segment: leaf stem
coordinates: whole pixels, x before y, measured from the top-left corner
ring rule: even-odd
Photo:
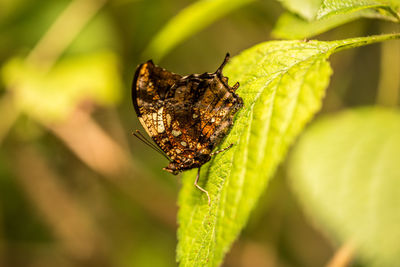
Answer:
[[[7,93],[1,98],[0,99],[0,114],[2,114],[2,118],[0,122],[0,146],[3,141],[18,118],[19,116],[19,112],[17,108],[15,107],[12,94],[11,93]]]
[[[340,247],[329,261],[326,266],[327,267],[344,267],[349,266],[354,256],[355,250],[354,244],[351,242],[347,242]]]
[[[382,43],[381,48],[381,59],[380,76],[377,92],[377,99],[376,101],[378,105],[383,105],[392,107],[396,106],[399,100],[400,92],[400,42],[399,41],[395,42],[386,42]]]
[[[393,39],[400,39],[400,33],[394,33],[390,34],[386,34],[369,36],[366,37],[350,38],[342,41],[344,43],[338,46],[333,49],[332,53],[335,53],[342,50],[359,47],[362,46]],[[337,41],[332,41],[333,43]]]

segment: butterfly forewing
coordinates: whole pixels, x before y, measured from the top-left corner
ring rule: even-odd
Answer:
[[[151,60],[141,65],[137,68],[135,75],[132,91],[132,98],[135,109],[139,117],[144,113],[148,113],[148,109],[155,105],[159,100],[162,102],[168,94],[173,87],[174,84],[180,80],[182,76],[168,71],[164,69],[156,66]]]
[[[162,127],[161,121],[163,112],[160,110],[164,104],[163,102],[166,96],[173,87],[174,84],[182,78],[180,75],[168,71],[157,66],[150,60],[150,61],[140,65],[137,69],[135,75],[132,88],[132,98],[134,107],[139,119],[139,120],[146,131],[152,138],[158,134],[160,127]]]

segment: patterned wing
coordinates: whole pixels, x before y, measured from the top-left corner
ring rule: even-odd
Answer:
[[[184,77],[170,72],[155,65],[150,61],[140,65],[136,71],[132,91],[133,102],[136,112],[141,123],[147,132],[157,144],[170,158],[172,162],[164,169],[174,174],[184,170],[199,167],[211,159],[212,151],[221,141],[231,127],[234,114],[243,106],[243,100],[234,92],[239,86],[238,82],[234,87],[229,87],[227,77],[222,76],[222,70],[229,58],[228,53],[224,61],[215,73],[194,74]]]
[[[166,148],[170,144],[167,154],[172,160],[178,163],[184,162],[188,159],[193,159],[196,149],[196,143],[193,142],[192,137],[198,135],[200,126],[198,121],[194,120],[192,115],[193,111],[193,107],[187,103],[170,98],[166,100],[164,111],[164,122],[166,139],[160,141],[167,144]]]
[[[208,148],[211,151],[218,145],[230,129],[232,125],[234,115],[243,105],[243,101],[239,96],[235,94],[233,89],[229,87],[225,82],[217,79],[213,79],[202,97],[195,105],[196,109],[200,110],[201,132],[198,142],[202,144],[208,144]]]
[[[140,122],[148,134],[155,140],[155,136],[157,136],[161,130],[163,126],[161,123],[163,111],[162,108],[164,104],[164,100],[167,95],[170,94],[174,84],[182,78],[182,76],[168,71],[157,66],[150,60],[137,68],[133,82],[132,91],[132,98],[134,107]]]
[[[174,144],[177,149],[176,154],[176,160],[188,158],[193,158],[200,155],[208,155],[226,134],[232,124],[232,120],[234,115],[243,104],[242,99],[233,92],[237,87],[231,88],[226,84],[226,79],[221,79],[215,74],[206,73],[201,75],[196,75],[185,78],[178,82],[175,86],[174,97],[166,100],[165,110],[167,119],[166,130],[170,141]]]

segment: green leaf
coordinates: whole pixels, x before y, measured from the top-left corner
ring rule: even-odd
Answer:
[[[313,217],[323,229],[329,232],[335,239],[345,243],[351,242],[355,245],[356,250],[369,266],[397,266],[400,259],[400,214],[399,210],[400,204],[400,111],[380,108],[361,108],[326,117],[315,122],[302,137],[293,152],[289,167],[293,190],[297,193],[298,197],[309,215]]]
[[[312,12],[305,13],[301,8],[300,3],[290,0],[285,0],[286,7],[293,12],[300,15],[300,17],[287,12],[280,16],[273,30],[272,34],[277,38],[292,39],[300,39],[309,38],[327,31],[336,27],[360,18],[368,18],[393,20],[397,17],[396,13],[389,13],[387,12],[389,5],[382,6],[382,5],[374,6],[363,4],[362,6],[360,1],[356,1],[356,3],[347,3],[347,9],[336,6],[338,10],[334,10],[332,1],[325,1],[319,10],[320,3],[318,3],[314,0],[311,0],[307,3],[313,7]],[[318,16],[319,19],[314,20],[317,14],[317,9],[320,14],[329,11],[329,15]],[[395,9],[396,5],[390,5],[392,11]],[[341,5],[345,5],[345,1],[341,1]],[[327,11],[328,7],[332,8]],[[289,6],[286,2],[290,2]],[[377,12],[379,11],[386,11],[384,12]]]
[[[23,112],[44,122],[52,122],[65,119],[83,101],[92,101],[101,105],[110,105],[115,103],[119,99],[122,86],[118,66],[118,60],[114,53],[110,52],[100,52],[92,54],[87,54],[63,59],[49,72],[42,72],[37,66],[29,64],[19,58],[14,58],[7,62],[1,70],[3,79],[5,84],[8,89],[13,91],[14,100],[18,108]]]
[[[272,33],[275,37],[279,38],[288,39],[302,39],[311,37],[322,33],[341,25],[355,20],[362,17],[367,17],[370,12],[362,10],[362,11],[355,12],[348,14],[340,14],[326,18],[323,18],[319,20],[311,21],[307,21],[301,18],[290,13],[285,13],[280,16],[274,28]]]
[[[254,0],[200,0],[185,8],[168,22],[165,27],[160,30],[152,40],[144,53],[146,58],[151,58],[156,61],[158,61],[181,42],[210,25],[215,21],[236,9],[237,9],[253,1]]]
[[[322,42],[276,41],[259,44],[233,58],[224,71],[232,83],[239,81],[241,85],[237,93],[243,98],[245,106],[238,113],[230,133],[219,148],[227,147],[231,143],[235,144],[231,149],[214,157],[210,162],[201,168],[200,185],[210,193],[212,205],[208,206],[206,195],[192,186],[196,176],[196,170],[186,172],[183,176],[183,185],[178,200],[180,208],[178,215],[179,224],[177,258],[182,266],[220,266],[225,254],[244,226],[260,195],[273,175],[278,165],[283,159],[290,145],[301,131],[305,125],[321,107],[321,102],[328,84],[331,71],[327,58],[334,52],[347,48],[359,46],[392,38],[400,38],[400,34],[350,39],[332,42]]]
[[[339,14],[347,14],[361,10],[370,9],[375,10],[388,19],[394,20],[398,22],[400,21],[400,17],[399,10],[400,2],[397,0],[335,0],[324,0],[318,12],[317,18],[320,19],[321,18]]]
[[[279,0],[279,2],[281,2],[284,7],[293,13],[297,14],[303,18],[309,21],[314,20],[320,7],[323,0]]]

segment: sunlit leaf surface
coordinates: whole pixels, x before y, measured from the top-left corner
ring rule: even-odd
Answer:
[[[285,8],[289,10],[291,12],[297,14],[303,18],[307,20],[313,20],[315,17],[320,6],[323,1],[324,0],[279,0]]]
[[[285,13],[281,15],[276,24],[273,31],[273,35],[278,38],[291,39],[300,39],[309,38],[327,31],[343,24],[362,18],[371,18],[398,21],[398,7],[400,3],[395,0],[389,5],[387,1],[383,4],[376,1],[324,1],[310,0],[304,1],[282,0],[282,4],[292,13]]]
[[[353,12],[349,14],[339,14],[325,18],[320,19],[312,21],[308,21],[290,13],[285,13],[280,16],[274,28],[272,33],[275,37],[279,38],[288,39],[302,39],[311,37],[325,32],[336,27],[363,17],[374,18],[381,18],[376,13],[370,10],[361,10],[357,12]]]
[[[343,112],[337,115],[327,116],[313,124],[300,140],[294,151],[290,164],[292,186],[310,216],[314,218],[324,230],[330,232],[335,239],[345,243],[354,243],[358,252],[370,266],[398,266],[400,251],[400,215],[399,211],[400,203],[400,111],[378,108],[365,108]]]
[[[177,256],[182,266],[219,266],[225,254],[244,226],[259,197],[292,143],[305,125],[319,109],[332,72],[327,59],[333,53],[339,50],[397,37],[399,35],[387,35],[374,37],[350,39],[332,42],[318,42],[278,41],[262,43],[245,51],[232,59],[231,63],[225,68],[225,75],[229,77],[232,83],[238,81],[242,84],[237,93],[243,98],[245,106],[237,115],[233,128],[220,147],[226,147],[230,144],[235,144],[231,149],[214,157],[210,163],[202,167],[201,184],[210,192],[212,205],[208,206],[206,196],[193,186],[197,170],[184,173],[183,186],[179,198],[180,209],[178,217],[180,227],[178,233],[179,242]]]
[[[343,0],[324,0],[318,12],[317,18],[320,18],[340,14],[347,14],[361,10],[369,9],[373,9],[390,19],[398,21],[400,20],[399,10],[400,2],[397,0],[385,1],[387,0]]]

